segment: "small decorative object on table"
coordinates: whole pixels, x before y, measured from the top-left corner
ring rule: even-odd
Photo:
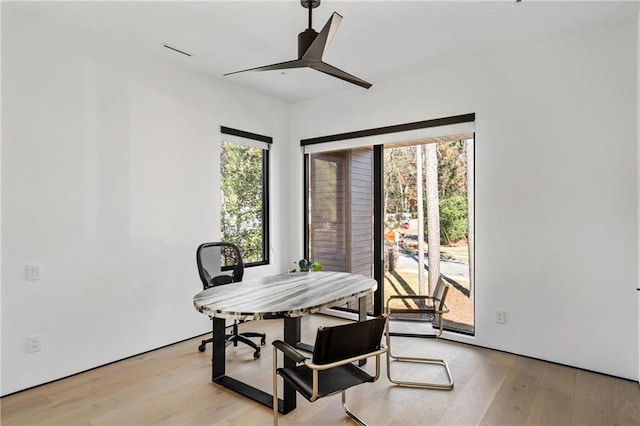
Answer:
[[[313,272],[320,271],[324,266],[319,262],[315,262],[309,261],[305,259],[302,259],[296,262],[293,262],[296,267],[288,271],[289,273],[300,272],[307,272],[311,271]]]

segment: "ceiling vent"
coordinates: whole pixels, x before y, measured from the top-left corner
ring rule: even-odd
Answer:
[[[194,55],[183,50],[178,49],[165,43],[163,43],[162,46],[174,52],[190,57],[194,56]]]

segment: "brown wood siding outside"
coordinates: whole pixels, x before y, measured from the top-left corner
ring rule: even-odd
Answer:
[[[343,271],[361,274],[369,277],[373,275],[372,204],[373,178],[372,173],[373,149],[359,149],[355,150],[311,155],[310,166],[310,214],[309,227],[310,245],[309,250],[312,260],[322,262],[325,271]],[[358,301],[352,301],[345,306],[349,309],[358,310]],[[369,296],[368,310],[373,312],[373,299]]]
[[[359,149],[350,151],[349,173],[350,179],[349,185],[350,229],[350,244],[349,248],[350,272],[372,277],[373,273],[373,220],[372,216],[373,206],[373,178],[372,174],[373,160],[373,149]],[[358,301],[351,301],[347,305],[348,309],[358,310]],[[368,311],[373,312],[372,298],[368,297]]]
[[[350,151],[350,204],[350,272],[371,276],[373,268],[372,219],[372,171],[373,149],[359,149]]]
[[[312,260],[322,263],[324,271],[346,271],[347,264],[344,254],[347,246],[346,237],[346,183],[347,153],[329,153],[311,155],[310,204],[310,219],[309,223],[310,241],[310,256]]]

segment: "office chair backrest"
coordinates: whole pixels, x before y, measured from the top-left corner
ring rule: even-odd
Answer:
[[[197,265],[200,278],[203,284],[204,289],[219,285],[242,281],[244,270],[244,264],[241,251],[237,245],[226,242],[210,242],[201,244],[197,249],[196,254]],[[222,268],[232,266],[231,275],[222,273]]]
[[[380,349],[382,336],[385,326],[386,317],[382,316],[369,320],[324,328],[320,327],[317,333],[313,356],[313,363],[321,365],[330,363],[373,352]]]
[[[436,287],[434,291],[433,297],[439,300],[438,304],[434,307],[439,310],[444,310],[445,306],[445,301],[450,285],[440,276],[437,282]]]

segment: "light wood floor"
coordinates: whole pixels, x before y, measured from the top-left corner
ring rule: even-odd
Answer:
[[[351,409],[371,425],[640,425],[640,387],[637,383],[513,355],[456,343],[429,339],[393,338],[394,352],[401,354],[400,347],[448,359],[455,382],[454,391],[443,391],[402,388],[391,385],[384,374],[378,382],[361,386],[348,393],[348,402]],[[2,399],[1,425],[133,425],[267,425],[272,423],[271,410],[210,382],[210,345],[205,353],[197,352],[198,338],[188,341],[3,398]],[[252,360],[252,350],[245,346],[227,348],[228,365],[227,372],[266,391],[271,389],[272,359],[271,341],[282,338],[282,321],[253,321],[243,325],[243,330],[263,330],[269,335],[260,360]],[[311,403],[298,396],[298,409],[280,419],[280,425],[352,425],[341,409],[340,395]],[[394,372],[401,378],[442,377],[437,367],[409,365],[405,371],[394,364]],[[319,315],[303,319],[303,339],[312,343],[317,325],[338,323],[342,320]]]

